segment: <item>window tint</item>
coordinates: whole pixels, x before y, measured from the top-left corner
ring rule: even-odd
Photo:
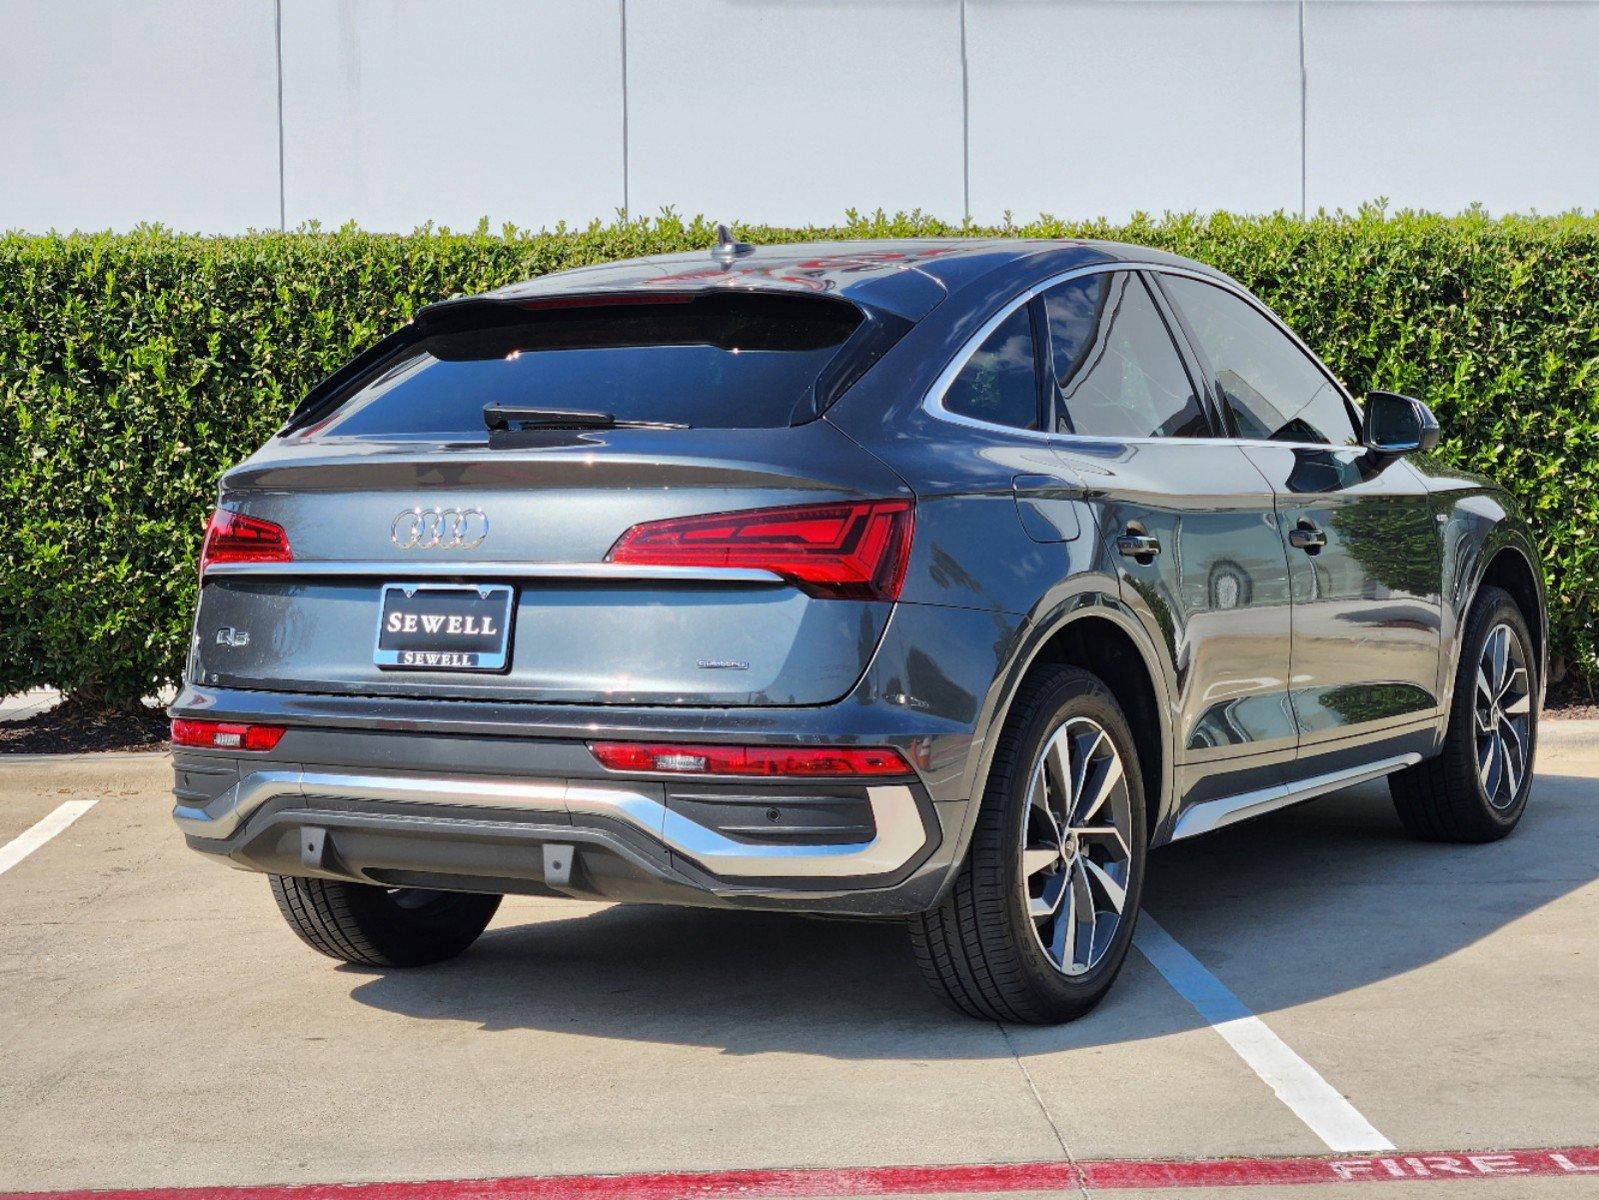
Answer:
[[[317,436],[403,437],[436,435],[486,437],[482,409],[488,404],[608,413],[620,420],[684,424],[697,427],[777,427],[792,424],[797,408],[862,318],[851,304],[792,296],[714,294],[689,300],[571,306],[509,313],[504,324],[470,327],[426,337],[367,378],[316,431]]]
[[[985,421],[1021,428],[1037,429],[1038,425],[1038,392],[1030,306],[1023,305],[1002,322],[972,356],[951,385],[943,401],[947,411]]]
[[[1059,284],[1043,294],[1056,382],[1057,423],[1061,430],[1087,435],[1134,437],[1166,436],[1203,437],[1211,434],[1201,405],[1164,322],[1142,280],[1135,273],[1093,274]]]
[[[1314,363],[1264,315],[1242,299],[1218,287],[1186,277],[1164,276],[1163,281],[1185,316],[1209,362],[1240,437],[1338,445],[1358,445],[1359,437],[1341,394]]]

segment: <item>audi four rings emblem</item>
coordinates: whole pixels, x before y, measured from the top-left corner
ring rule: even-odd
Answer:
[[[391,530],[391,539],[398,548],[405,550],[469,550],[481,544],[488,534],[488,519],[481,508],[425,508],[417,507],[403,511],[395,518]]]

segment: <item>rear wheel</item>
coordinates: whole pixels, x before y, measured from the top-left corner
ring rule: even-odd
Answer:
[[[274,875],[270,877],[272,891],[282,915],[298,936],[315,950],[350,964],[384,967],[413,967],[438,962],[459,955],[480,936],[500,904],[501,896],[427,890],[415,888],[391,888],[337,881]]]
[[[969,852],[950,894],[938,908],[910,919],[916,959],[933,989],[957,1009],[980,1018],[1031,1023],[1052,1023],[1074,1019],[1090,1010],[1110,988],[1126,956],[1141,894],[1146,850],[1144,800],[1134,744],[1124,714],[1107,688],[1093,675],[1071,667],[1051,667],[1027,680],[1002,731]]]
[[[1436,841],[1479,843],[1502,838],[1514,829],[1524,811],[1531,784],[1537,732],[1537,661],[1525,619],[1510,594],[1497,587],[1484,588],[1469,616],[1453,694],[1450,723],[1440,755],[1390,776],[1390,791],[1402,822],[1413,835]]]

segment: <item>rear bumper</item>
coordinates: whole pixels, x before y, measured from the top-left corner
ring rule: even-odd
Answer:
[[[216,799],[198,806],[178,801],[172,816],[182,832],[199,842],[223,842],[249,826],[251,819],[272,801],[291,801],[273,810],[295,812],[298,823],[311,823],[319,801],[356,802],[374,816],[388,812],[402,822],[427,823],[421,812],[439,809],[504,813],[530,819],[525,824],[562,827],[585,815],[623,826],[718,877],[732,880],[781,878],[836,880],[891,876],[905,868],[928,843],[930,834],[910,785],[892,784],[864,788],[871,817],[870,837],[842,842],[740,840],[669,807],[662,786],[551,780],[515,780],[342,773],[318,769],[293,768],[250,772]],[[792,793],[774,790],[767,794],[774,806],[787,803]],[[448,835],[453,817],[433,822],[439,835]]]
[[[936,804],[922,779],[795,781],[626,775],[599,768],[580,739],[531,737],[478,737],[376,729],[346,730],[298,726],[269,754],[181,749],[175,752],[175,821],[191,848],[244,869],[392,886],[871,915],[919,912],[933,905],[947,875],[965,805]]]
[[[182,750],[175,754],[178,823],[192,848],[246,869],[384,884],[868,915],[915,913],[934,906],[954,875],[970,824],[985,707],[1014,628],[992,612],[900,604],[869,670],[851,695],[833,705],[772,707],[584,706],[240,689],[190,682],[169,709],[175,717],[283,725],[289,730],[270,753]],[[914,778],[794,782],[627,775],[605,771],[586,747],[588,740],[894,747],[914,767]]]

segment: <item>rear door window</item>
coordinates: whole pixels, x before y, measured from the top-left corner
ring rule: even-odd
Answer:
[[[508,306],[503,322],[432,335],[410,346],[357,385],[330,417],[312,427],[317,437],[486,437],[483,408],[489,405],[609,414],[617,420],[698,427],[757,428],[789,426],[806,407],[810,392],[864,317],[847,302],[783,295],[718,293],[639,303],[602,303],[522,311]]]
[[[1060,432],[1112,437],[1208,437],[1211,432],[1204,410],[1161,314],[1138,274],[1130,272],[1092,274],[1068,280],[1042,293],[1048,326],[1055,387],[1056,426]]]

